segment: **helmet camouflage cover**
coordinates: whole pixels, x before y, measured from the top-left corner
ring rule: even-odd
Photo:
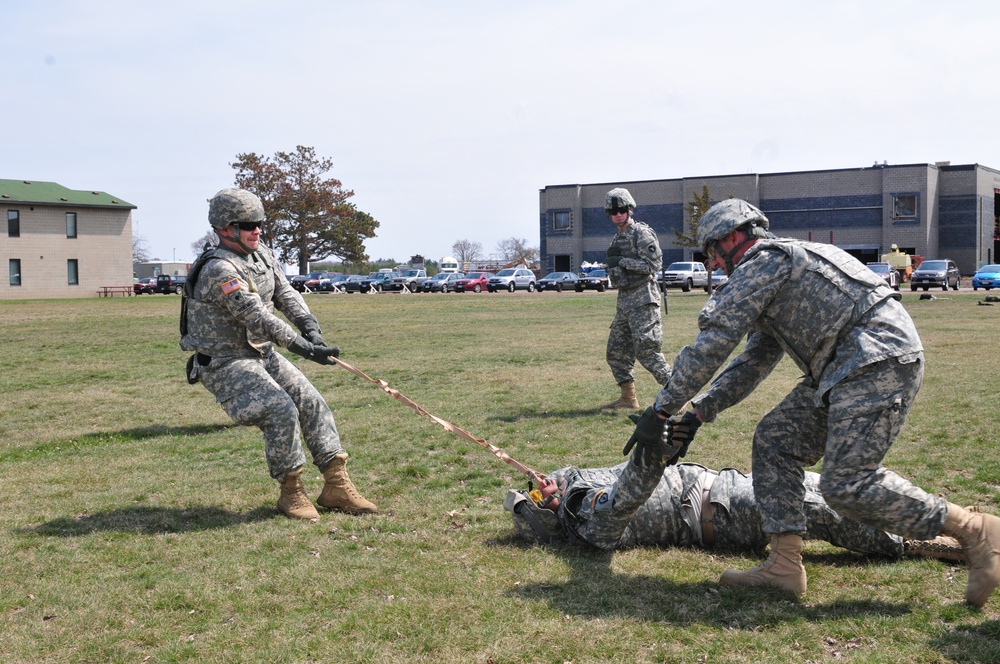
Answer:
[[[636,202],[628,190],[624,188],[614,188],[606,193],[604,207],[606,213],[610,213],[614,209],[620,209],[629,208],[634,210],[636,206]]]
[[[702,252],[706,254],[710,242],[720,240],[736,229],[749,224],[754,228],[758,228],[765,232],[768,227],[768,220],[761,210],[741,199],[734,198],[722,201],[712,206],[699,220],[697,231],[697,242]],[[763,236],[763,232],[754,232],[754,235]]]
[[[228,188],[220,191],[211,199],[208,218],[211,226],[217,229],[221,229],[240,222],[262,222],[265,216],[263,206],[259,198],[251,192],[243,189],[233,188]]]
[[[547,509],[536,506],[529,496],[527,491],[510,489],[507,493],[503,505],[506,510],[511,513],[516,532],[524,540],[534,543],[541,543],[564,538],[564,531],[557,514]]]

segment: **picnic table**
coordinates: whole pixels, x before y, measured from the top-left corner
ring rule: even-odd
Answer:
[[[100,286],[97,292],[99,297],[112,297],[118,293],[124,297],[129,296],[129,297],[134,295],[134,289],[132,285],[128,285],[126,286]]]

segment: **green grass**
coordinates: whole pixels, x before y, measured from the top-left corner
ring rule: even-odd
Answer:
[[[233,425],[203,388],[183,381],[185,354],[177,347],[177,296],[0,303],[0,483],[5,498],[0,523],[0,656],[3,662],[758,662],[1000,662],[1000,596],[978,611],[963,605],[966,569],[928,560],[872,560],[813,541],[806,545],[809,592],[801,602],[776,593],[721,589],[716,580],[724,569],[756,565],[754,556],[723,556],[704,551],[645,549],[610,554],[562,545],[531,547],[519,542],[501,505],[505,489],[525,485],[525,478],[485,450],[446,431],[345,370],[299,363],[333,406],[355,483],[383,512],[370,518],[325,513],[316,525],[276,516],[277,485],[267,476],[259,431]],[[603,466],[617,463],[632,426],[625,416],[595,409],[618,396],[603,356],[615,293],[312,296],[309,303],[346,361],[542,473],[564,465]],[[925,302],[906,292],[904,302],[920,328],[928,359],[924,388],[886,465],[950,500],[998,512],[1000,469],[995,446],[1000,372],[995,350],[1000,307],[977,306],[980,294],[960,293]],[[787,360],[749,399],[701,430],[687,460],[748,469],[753,425],[798,379]],[[670,293],[664,349],[669,359],[694,337],[704,293]],[[649,374],[638,368],[639,398],[649,404],[658,389]],[[314,498],[322,485],[318,471],[308,465],[305,485]]]

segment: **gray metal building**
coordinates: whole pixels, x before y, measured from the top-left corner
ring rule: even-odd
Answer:
[[[649,224],[659,235],[665,263],[703,258],[696,249],[675,245],[673,230],[683,231],[690,228],[685,209],[707,187],[713,203],[730,197],[742,198],[759,207],[769,217],[771,230],[777,235],[833,244],[866,261],[875,261],[895,243],[903,252],[928,258],[952,258],[964,274],[972,274],[980,264],[1000,262],[997,214],[1000,209],[1000,171],[977,164],[958,165],[942,162],[934,164],[874,165],[866,168],[715,176],[660,180],[547,186],[540,190],[540,260],[542,270],[579,271],[582,262],[602,262],[615,229],[603,210],[604,195],[611,187],[626,186],[638,203],[634,217]]]

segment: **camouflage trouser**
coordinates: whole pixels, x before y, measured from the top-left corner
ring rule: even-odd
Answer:
[[[323,397],[296,366],[279,353],[272,351],[261,359],[239,358],[224,360],[215,359],[200,371],[201,383],[215,396],[229,417],[237,424],[261,428],[264,438],[266,459],[271,477],[281,482],[288,472],[305,464],[305,459],[301,441],[303,437],[317,467],[322,469],[339,453],[343,451],[333,415]]]
[[[637,360],[653,375],[659,385],[666,385],[669,381],[671,370],[662,353],[662,321],[658,305],[654,303],[617,312],[611,324],[607,346],[606,357],[616,383],[620,384],[634,381],[634,365]]]
[[[725,469],[720,472],[711,489],[710,498],[714,508],[713,523],[716,549],[732,551],[763,550],[769,542],[769,537],[763,530],[762,517],[756,502],[751,478],[734,469]],[[805,538],[825,541],[848,550],[871,555],[903,557],[902,538],[843,517],[828,506],[819,492],[820,474],[806,471],[804,479],[804,498],[803,507],[806,520]]]
[[[901,429],[922,381],[923,357],[907,363],[892,358],[865,367],[834,386],[826,396],[826,406],[817,407],[817,393],[808,380],[801,383],[761,420],[754,435],[752,459],[754,493],[763,517],[763,531],[769,533],[804,533],[808,529],[803,507],[804,496],[803,469],[823,459],[820,489],[827,503],[841,515],[883,530],[914,539],[930,539],[939,534],[947,515],[947,501],[927,493],[880,464]]]

